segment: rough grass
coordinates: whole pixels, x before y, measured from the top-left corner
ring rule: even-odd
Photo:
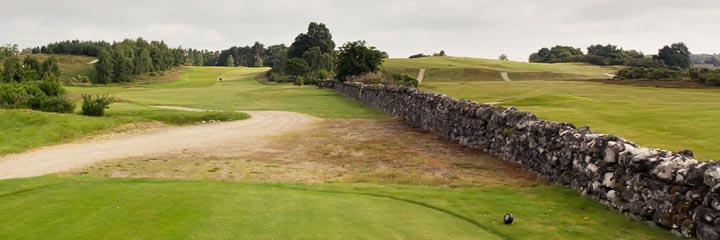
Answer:
[[[720,159],[720,128],[717,128],[717,120],[720,116],[720,89],[679,89],[612,85],[593,82],[573,81],[519,81],[517,82],[426,82],[422,89],[443,93],[456,97],[483,103],[493,102],[506,107],[517,106],[522,110],[532,111],[543,119],[571,122],[577,126],[590,126],[592,130],[605,133],[610,133],[623,137],[647,147],[653,147],[677,151],[684,149],[694,150],[698,159]]]
[[[134,180],[87,177],[41,177],[0,181],[0,218],[13,223],[0,225],[0,239],[36,239],[50,236],[54,239],[94,239],[99,236],[110,239],[277,239],[385,239],[389,238],[406,239],[674,239],[667,231],[630,220],[587,199],[576,199],[576,193],[558,186],[517,189],[491,188],[461,188],[457,189],[411,186],[368,184],[253,184],[198,181]],[[514,225],[502,225],[501,218],[507,212],[512,212],[516,218]]]
[[[588,125],[595,131],[614,134],[623,137],[647,147],[661,148],[676,151],[686,149],[694,150],[699,159],[720,159],[720,128],[717,128],[716,119],[720,118],[720,89],[715,88],[697,89],[671,88],[658,88],[652,85],[642,86],[607,84],[595,81],[565,81],[569,80],[584,80],[601,77],[603,73],[613,72],[617,67],[601,67],[577,63],[548,64],[501,61],[466,58],[442,57],[415,59],[390,59],[385,64],[385,68],[392,71],[413,70],[426,67],[429,75],[420,87],[424,90],[442,93],[459,98],[471,100],[481,103],[492,103],[507,107],[516,105],[522,110],[532,111],[544,119],[570,122],[578,126]],[[509,71],[512,82],[500,81],[499,71]]]
[[[30,110],[0,110],[0,128],[2,132],[0,136],[0,155],[20,152],[42,146],[68,142],[80,138],[112,131],[124,125],[136,122],[156,121],[172,125],[183,125],[212,120],[220,121],[241,120],[247,119],[249,114],[234,112],[190,112],[174,110],[165,110],[129,104],[115,103],[106,112],[106,117],[88,117],[75,114],[66,114],[48,113]]]
[[[78,95],[84,93],[100,94],[108,92],[115,97],[132,103],[144,105],[173,105],[193,108],[213,110],[275,110],[299,112],[325,118],[364,118],[369,119],[388,118],[389,116],[376,110],[365,107],[360,104],[345,98],[330,90],[317,90],[315,86],[305,86],[299,87],[288,84],[264,85],[255,80],[256,74],[269,70],[266,68],[194,67],[180,75],[180,80],[174,82],[150,84],[142,84],[126,86],[90,87],[68,87],[72,94]],[[219,77],[223,78],[222,82],[217,81]]]
[[[107,112],[107,117],[127,117],[139,120],[140,121],[152,120],[161,122],[172,125],[183,125],[213,120],[218,121],[226,121],[243,120],[250,117],[248,114],[239,112],[218,111],[198,112],[183,111],[175,110],[161,109],[145,106],[123,103],[114,103]]]
[[[0,127],[1,131],[0,138],[0,155],[10,153],[16,153],[29,149],[46,145],[64,142],[91,134],[95,134],[106,131],[131,122],[131,120],[124,118],[101,118],[87,117],[71,114],[67,114],[47,113],[29,110],[0,110]]]
[[[389,59],[384,62],[383,69],[392,73],[397,73],[406,74],[413,77],[417,76],[419,69],[426,68],[425,82],[472,81],[502,81],[500,74],[502,72],[508,72],[510,80],[565,79],[603,79],[608,78],[602,74],[618,72],[619,67],[602,67],[581,63],[562,63],[558,64],[530,63],[471,58],[447,57],[430,57],[426,58],[406,59]]]

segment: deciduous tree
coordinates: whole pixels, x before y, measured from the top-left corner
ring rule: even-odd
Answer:
[[[372,72],[378,71],[383,61],[382,56],[382,52],[371,46],[366,46],[366,41],[357,41],[353,42],[348,42],[341,47],[337,58],[336,69],[337,67],[337,79],[344,82],[349,76],[360,75]]]
[[[691,65],[690,56],[691,54],[688,48],[684,43],[680,42],[681,43],[675,43],[670,46],[665,46],[658,51],[657,59],[669,66],[674,66],[679,67],[683,69],[688,69]]]

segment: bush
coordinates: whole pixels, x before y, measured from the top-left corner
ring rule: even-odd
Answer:
[[[12,109],[23,108],[29,108],[35,110],[48,112],[71,113],[75,106],[73,102],[67,99],[67,92],[63,89],[59,83],[51,81],[35,81],[33,82],[28,82],[8,84],[4,84],[0,85],[0,108]]]
[[[90,77],[86,75],[75,75],[77,76],[73,76],[70,80],[71,82],[82,83],[89,83],[90,81]]]
[[[720,69],[711,70],[709,69],[692,69],[689,74],[691,79],[700,83],[713,86],[720,86]]]
[[[681,69],[676,67],[657,67],[653,68],[635,67],[631,67],[620,70],[617,75],[616,79],[622,80],[635,79],[665,80],[676,80],[681,79],[685,72]]]
[[[305,78],[301,76],[297,76],[295,80],[294,85],[301,86],[305,83]]]
[[[318,76],[319,80],[325,80],[329,79],[330,75],[328,71],[324,70],[319,70],[318,72]]]
[[[418,54],[417,54],[409,56],[409,59],[419,58],[430,57],[429,55],[425,55],[425,54],[420,53]]]
[[[68,113],[72,113],[75,108],[75,103],[70,101],[64,96],[47,96],[38,100],[36,105],[33,109],[42,111],[47,112]]]
[[[86,116],[104,116],[104,110],[115,100],[107,94],[103,95],[98,95],[94,98],[88,94],[82,94],[83,101],[82,110],[82,114]]]
[[[401,74],[392,74],[392,78],[395,85],[407,87],[417,87],[418,85],[418,80],[407,75]]]
[[[28,102],[30,98],[30,94],[26,90],[24,85],[18,84],[0,84],[0,108],[9,109],[25,108],[29,108]]]

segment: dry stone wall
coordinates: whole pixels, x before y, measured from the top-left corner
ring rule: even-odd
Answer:
[[[505,108],[471,102],[412,88],[329,81],[318,82],[318,88],[330,88],[349,98],[404,119],[411,125],[436,133],[465,146],[483,151],[510,161],[514,161],[556,183],[568,186],[588,196],[605,205],[637,219],[651,220],[685,237],[696,237],[700,239],[720,239],[720,161],[698,162],[690,151],[673,152],[664,150],[645,148],[617,136],[592,132],[586,127],[577,128],[569,123],[540,120],[533,113],[520,111],[513,107]]]

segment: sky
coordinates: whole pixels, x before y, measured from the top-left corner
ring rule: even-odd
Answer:
[[[208,0],[100,1],[78,0],[0,0],[0,44],[19,44],[21,49],[69,39],[118,41],[128,38],[142,37],[147,40],[163,40],[171,46],[215,50],[220,50],[235,46],[251,45],[256,41],[269,45],[284,43],[288,46],[299,33],[306,32],[309,22],[321,22],[328,26],[337,45],[350,41],[364,40],[395,58],[403,58],[418,53],[430,54],[444,50],[448,55],[497,59],[500,54],[507,54],[512,61],[527,61],[529,54],[543,47],[568,45],[584,49],[591,44],[612,44],[654,55],[660,47],[676,42],[685,42],[693,53],[720,53],[720,0],[504,0],[500,1],[480,0],[357,0],[353,1],[335,0]]]

